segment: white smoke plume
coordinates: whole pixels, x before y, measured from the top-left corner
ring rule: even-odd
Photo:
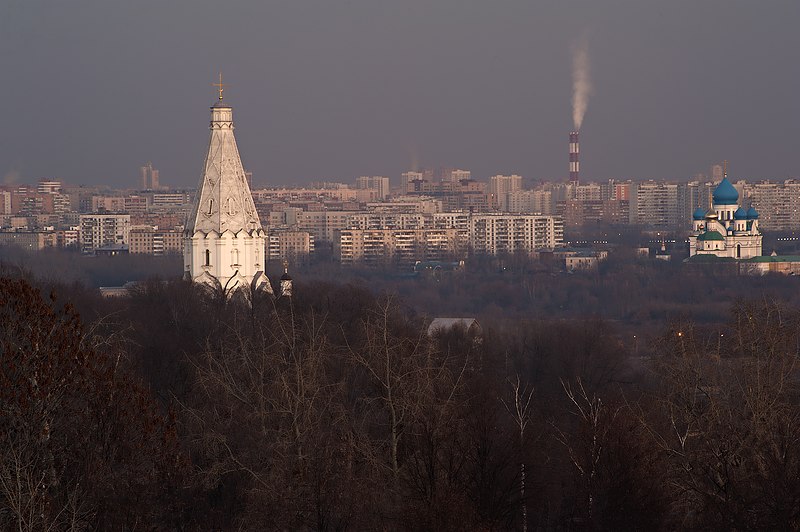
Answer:
[[[573,97],[572,102],[574,127],[575,131],[579,131],[588,105],[588,101],[591,90],[591,85],[589,71],[588,41],[583,39],[573,47]]]

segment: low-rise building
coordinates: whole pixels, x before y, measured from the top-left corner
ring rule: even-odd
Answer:
[[[57,239],[55,231],[0,231],[0,245],[10,245],[17,246],[23,249],[35,251],[50,247],[57,247]]]

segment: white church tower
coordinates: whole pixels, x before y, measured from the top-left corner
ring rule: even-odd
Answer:
[[[235,140],[231,106],[223,101],[223,85],[220,74],[219,91],[219,100],[211,107],[210,140],[201,178],[192,209],[186,223],[184,237],[184,262],[185,278],[215,287],[218,283],[231,294],[235,289],[251,285],[271,291],[271,287],[264,273],[266,236],[256,211]]]

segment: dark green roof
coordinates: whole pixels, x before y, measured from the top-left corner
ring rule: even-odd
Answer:
[[[712,254],[702,254],[698,253],[684,260],[685,262],[694,263],[704,263],[737,262],[736,259],[729,257],[720,257],[716,255]]]
[[[742,262],[769,263],[794,262],[800,262],[800,256],[796,255],[788,255],[784,256],[759,256],[748,259],[743,260]]]
[[[725,239],[722,234],[717,231],[708,231],[698,235],[697,239],[701,241],[724,241]]]

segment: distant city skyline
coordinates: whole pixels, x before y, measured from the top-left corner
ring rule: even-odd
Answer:
[[[442,166],[466,169],[481,181],[498,174],[567,181],[568,135],[572,128],[573,50],[585,40],[592,88],[581,131],[581,182],[620,178],[686,179],[727,158],[732,179],[782,179],[800,175],[796,146],[800,137],[800,71],[793,67],[800,37],[794,26],[800,18],[800,4],[788,1],[765,4],[726,1],[653,3],[620,1],[498,5],[475,1],[380,3],[357,0],[346,4],[237,2],[220,11],[218,3],[203,1],[101,5],[83,1],[47,6],[14,1],[3,7],[0,19],[0,69],[5,75],[5,127],[0,130],[0,184],[52,178],[67,182],[132,187],[141,180],[140,167],[151,160],[164,186],[195,187],[199,178],[207,132],[207,109],[215,100],[214,80],[221,69],[229,86],[224,97],[234,106],[241,157],[256,187],[335,181],[350,182],[360,176],[389,176],[394,187],[403,171]]]

